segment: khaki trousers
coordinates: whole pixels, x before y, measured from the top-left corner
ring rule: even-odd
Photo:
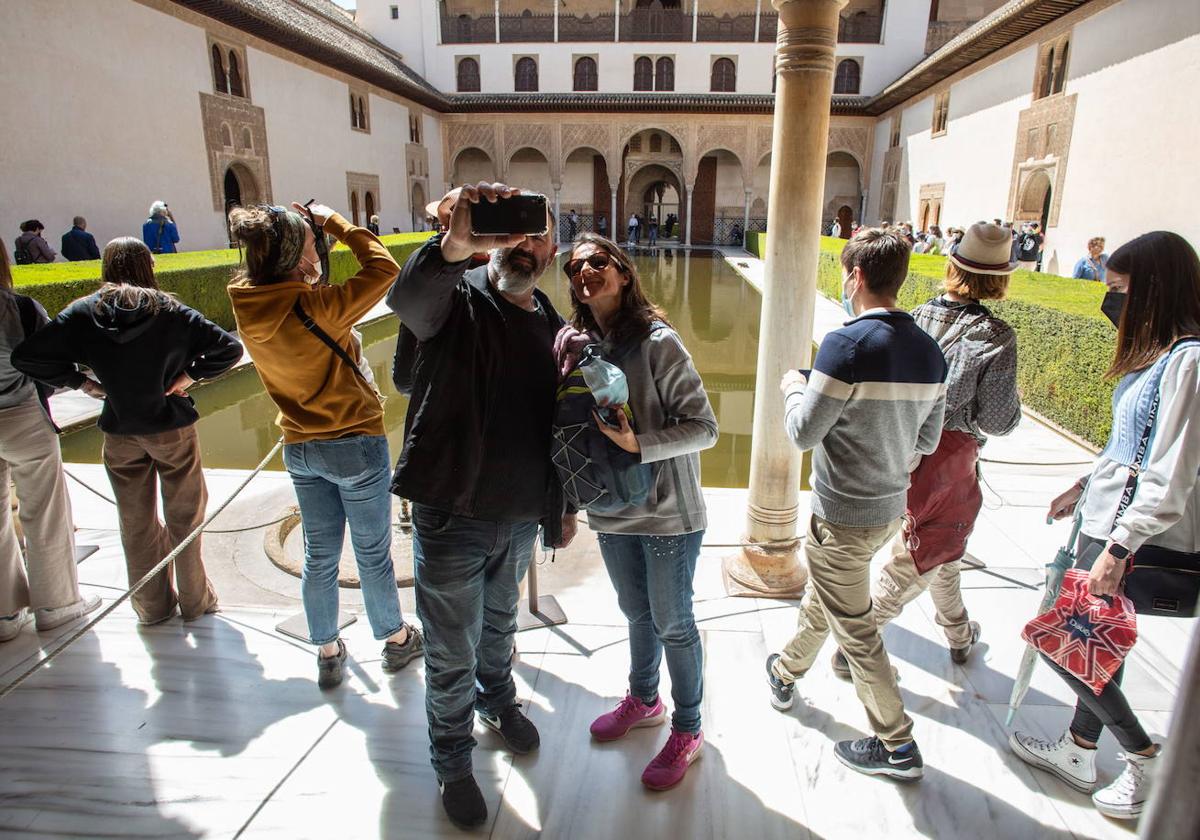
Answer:
[[[194,425],[179,429],[146,435],[104,434],[103,461],[115,494],[129,583],[134,584],[204,521],[207,492],[201,465],[198,439]],[[217,607],[217,597],[207,577],[201,555],[201,538],[197,538],[168,568],[154,578],[133,599],[134,608],[143,624],[169,618],[177,603],[185,621],[197,618]],[[158,486],[160,482],[165,525],[158,518],[157,504]]]
[[[970,644],[971,631],[968,622],[969,618],[961,593],[961,561],[955,561],[938,566],[923,575],[919,573],[913,558],[906,548],[903,536],[899,534],[893,542],[892,557],[882,570],[876,584],[872,599],[876,623],[881,627],[896,617],[908,603],[920,596],[926,589],[930,592],[936,612],[936,621],[943,629],[951,648],[964,648]]]
[[[9,616],[23,608],[51,608],[67,606],[79,600],[72,513],[62,465],[58,439],[37,399],[33,397],[20,405],[0,410],[0,615]],[[20,500],[19,519],[25,534],[26,557],[23,562],[13,517],[10,482],[15,483]]]
[[[836,525],[814,515],[810,521],[805,548],[809,572],[809,587],[801,606],[797,633],[784,649],[776,665],[777,676],[789,683],[801,677],[810,669],[830,633],[847,657],[856,691],[866,710],[871,728],[891,751],[912,741],[912,721],[905,713],[898,686],[873,613],[870,589],[870,564],[874,555],[899,529],[899,520],[881,527],[859,528]]]

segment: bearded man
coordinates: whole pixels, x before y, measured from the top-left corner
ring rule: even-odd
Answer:
[[[473,716],[500,735],[512,753],[525,754],[538,748],[540,741],[536,727],[521,711],[510,671],[520,583],[531,559],[539,521],[548,546],[564,547],[576,533],[575,515],[564,513],[561,491],[550,460],[551,427],[557,382],[553,344],[563,320],[535,284],[556,256],[552,217],[545,235],[472,236],[470,205],[520,193],[504,184],[482,182],[447,195],[441,206],[452,204],[447,232],[435,236],[408,259],[386,301],[418,340],[403,450],[394,473],[392,491],[414,503],[412,515],[416,602],[426,644],[426,700],[432,759],[446,813],[457,826],[471,828],[487,821],[487,806],[472,773]],[[471,255],[488,251],[488,264],[470,269]]]

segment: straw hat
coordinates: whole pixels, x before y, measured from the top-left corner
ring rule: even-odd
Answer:
[[[1011,229],[988,223],[976,223],[967,229],[961,241],[951,248],[948,259],[962,270],[979,274],[996,275],[1011,274],[1018,264],[1011,260],[1012,242]]]

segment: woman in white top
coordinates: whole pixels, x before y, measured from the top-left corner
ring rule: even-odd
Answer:
[[[1160,231],[1142,235],[1118,249],[1110,258],[1103,311],[1118,328],[1116,353],[1108,375],[1121,377],[1114,393],[1112,435],[1090,475],[1052,501],[1049,514],[1054,520],[1073,515],[1083,495],[1078,556],[1084,559],[1099,552],[1089,572],[1088,589],[1093,596],[1110,596],[1117,592],[1131,557],[1150,545],[1195,555],[1200,546],[1200,500],[1196,499],[1200,460],[1200,394],[1200,342],[1178,343],[1184,338],[1200,336],[1200,260],[1190,245],[1177,234]],[[1096,783],[1095,749],[1103,727],[1108,727],[1124,749],[1125,770],[1112,784],[1092,795],[1099,811],[1115,818],[1133,818],[1142,812],[1161,751],[1139,722],[1121,688],[1122,667],[1099,695],[1067,672],[1051,663],[1079,698],[1070,729],[1051,743],[1017,732],[1009,739],[1013,750],[1026,762],[1052,772],[1080,791],[1090,792]],[[1116,514],[1142,434],[1148,423],[1156,394],[1159,401],[1151,440],[1132,500],[1119,519]]]

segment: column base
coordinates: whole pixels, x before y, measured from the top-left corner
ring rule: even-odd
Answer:
[[[801,597],[808,579],[807,570],[801,562],[799,550],[801,540],[797,539],[794,544],[771,548],[745,546],[736,553],[724,558],[722,565],[726,593],[731,596],[792,599]]]

